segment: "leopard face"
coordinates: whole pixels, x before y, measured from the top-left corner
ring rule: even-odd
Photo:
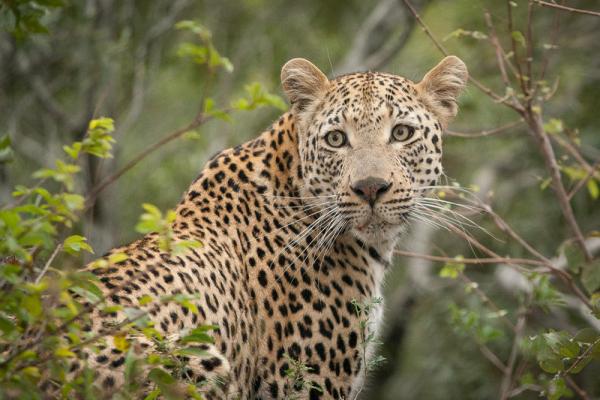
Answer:
[[[335,213],[347,231],[369,244],[392,240],[404,230],[411,212],[417,206],[416,199],[434,185],[442,172],[442,132],[449,121],[457,112],[456,97],[466,83],[467,71],[464,63],[455,57],[447,57],[418,83],[395,75],[368,72],[346,75],[330,81],[316,67],[305,60],[297,59],[288,62],[282,72],[282,82],[298,117],[299,149],[303,179],[302,196],[316,206],[321,205],[325,212]]]

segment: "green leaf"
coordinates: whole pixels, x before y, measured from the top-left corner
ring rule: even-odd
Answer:
[[[551,118],[548,122],[543,125],[545,131],[550,134],[557,134],[563,132],[564,128],[563,121],[559,119],[553,118]]]
[[[564,365],[561,359],[557,357],[555,358],[550,358],[544,359],[539,362],[540,368],[546,372],[551,373],[557,373],[563,370],[564,370]]]
[[[16,327],[13,321],[2,314],[0,314],[0,330],[5,334],[3,335],[8,336],[10,334],[15,331]]]
[[[593,328],[585,328],[579,331],[578,331],[576,335],[574,336],[573,340],[583,343],[590,344],[594,342],[600,337],[600,333]]]
[[[526,47],[526,42],[525,38],[521,32],[519,31],[513,31],[511,34],[512,39],[516,41],[516,42],[524,47]]]
[[[446,41],[452,38],[454,38],[469,37],[478,40],[483,40],[488,38],[488,36],[482,32],[474,30],[475,31],[465,30],[461,28],[460,28],[452,32],[445,37],[444,36],[443,41]]]
[[[78,235],[72,235],[67,237],[63,243],[64,249],[67,253],[72,254],[76,254],[82,251],[86,251],[94,254],[92,247],[87,243],[87,239],[85,237]]]
[[[214,338],[205,332],[218,329],[218,326],[212,325],[204,325],[190,331],[189,334],[180,339],[182,343],[198,342],[199,343],[210,343],[210,344],[214,343]]]
[[[210,98],[206,98],[204,106],[204,113],[209,116],[228,122],[231,122],[231,117],[226,111],[215,108],[215,104],[214,99]]]
[[[591,362],[593,358],[593,354],[589,354],[579,361],[575,360],[572,365],[575,365],[574,367],[570,367],[570,373],[572,374],[576,374],[580,372]],[[575,363],[575,362],[577,362],[576,366]]]
[[[146,400],[156,400],[161,393],[160,389],[156,389],[152,391],[143,399]]]
[[[154,368],[148,373],[148,378],[154,382],[160,387],[164,385],[171,385],[175,383],[175,379],[171,375],[160,368]]]
[[[57,357],[66,358],[75,358],[76,356],[76,354],[72,352],[72,351],[65,347],[61,347],[61,348],[56,349],[54,353]]]
[[[589,293],[592,293],[599,289],[600,289],[600,258],[583,266],[581,278],[582,283]]]
[[[129,259],[129,256],[125,253],[121,252],[117,252],[117,253],[110,254],[108,257],[108,262],[112,264],[115,264],[120,263]]]
[[[599,198],[600,194],[600,189],[598,183],[594,178],[590,178],[587,182],[586,185],[589,194],[592,199],[596,200]]]
[[[567,261],[567,266],[569,270],[577,274],[584,262],[585,264],[585,257],[581,249],[578,244],[573,241],[568,241],[563,243],[560,247],[560,249],[564,255]]]
[[[440,271],[438,276],[445,278],[455,279],[463,272],[465,268],[465,264],[458,262],[451,262],[444,265]],[[455,258],[459,261],[460,261],[460,258]]]
[[[126,338],[125,334],[119,333],[121,334],[114,335],[113,337],[113,341],[115,348],[123,352],[125,352],[129,347],[129,343]]]
[[[144,295],[139,298],[138,299],[138,303],[141,307],[142,306],[146,305],[154,301],[154,298],[148,295]]]
[[[210,354],[205,350],[195,347],[185,347],[187,348],[182,348],[175,351],[176,356],[177,355],[187,356],[198,357],[204,357]]]
[[[232,108],[243,111],[253,110],[254,109],[261,106],[271,106],[284,111],[287,107],[285,101],[280,97],[270,93],[263,88],[259,82],[255,82],[245,86],[245,90],[247,94],[247,98],[241,98],[232,102]]]
[[[8,163],[12,161],[13,161],[14,155],[13,151],[11,147],[11,140],[9,136],[7,135],[2,135],[4,136],[0,136],[0,164]]]
[[[558,400],[563,397],[567,397],[569,398],[573,397],[573,393],[567,386],[564,379],[561,377],[554,377],[549,383],[547,390],[547,396],[548,400]]]
[[[162,213],[157,207],[153,205],[145,202],[142,206],[146,212],[142,214],[138,223],[135,228],[138,232],[143,234],[160,231],[163,225],[162,220],[163,220]]]
[[[42,314],[42,305],[39,297],[34,295],[29,295],[22,298],[21,307],[28,312],[29,316],[35,320]]]

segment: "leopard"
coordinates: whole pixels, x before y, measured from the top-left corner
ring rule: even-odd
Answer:
[[[377,353],[375,342],[365,342],[364,319],[356,306],[382,296],[385,277],[392,267],[394,248],[407,229],[418,198],[433,188],[442,173],[442,135],[458,110],[458,97],[468,82],[467,65],[456,56],[446,56],[417,83],[395,74],[365,71],[330,78],[307,59],[293,58],[281,68],[281,85],[291,107],[260,135],[241,145],[221,151],[208,161],[175,208],[175,218],[171,224],[173,241],[199,241],[178,255],[163,248],[159,233],[151,233],[130,244],[110,250],[102,259],[110,265],[101,268],[85,267],[97,277],[107,305],[114,305],[114,311],[92,310],[85,331],[101,336],[128,318],[123,309],[132,308],[144,311],[158,333],[175,341],[197,326],[212,326],[212,341],[201,345],[203,355],[185,358],[185,377],[199,386],[205,399],[356,399],[366,381],[369,362]],[[71,366],[75,372],[85,364],[95,372],[94,382],[103,393],[116,393],[124,384],[125,352],[110,337],[93,352],[84,349],[83,359]],[[370,335],[377,337],[383,322],[384,301],[373,302],[367,318]],[[141,335],[127,337],[139,358],[155,350],[155,343]],[[157,299],[178,295],[193,296],[194,310],[180,302]],[[292,379],[290,369],[298,363],[304,367],[302,379]]]

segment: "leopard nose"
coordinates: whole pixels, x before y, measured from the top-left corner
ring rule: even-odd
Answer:
[[[368,178],[360,180],[350,186],[351,190],[355,193],[362,199],[366,201],[373,207],[378,198],[382,195],[389,190],[392,184],[383,179],[379,178],[372,177],[368,177]]]

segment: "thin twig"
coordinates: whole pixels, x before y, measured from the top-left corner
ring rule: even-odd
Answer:
[[[506,371],[506,367],[495,353],[494,353],[483,343],[480,340],[476,339],[476,341],[481,352],[484,356],[487,359],[502,372]]]
[[[36,278],[34,282],[36,284],[38,284],[54,260],[57,255],[61,250],[64,244],[60,243],[56,246],[56,247],[53,252]]]
[[[491,18],[489,11],[485,10],[484,15],[485,20],[488,27],[489,37],[490,42],[494,48],[498,67],[500,72],[501,77],[506,87],[510,87],[510,80],[506,71],[503,52],[502,48],[500,44],[494,27]]]
[[[472,281],[464,272],[461,272],[459,276],[480,298],[480,299],[492,309],[509,328],[511,331],[515,331],[516,328],[512,321],[506,316],[506,312],[496,305],[479,287],[476,282]]]
[[[556,48],[558,41],[560,29],[560,12],[557,10],[554,16],[552,34],[552,38],[550,46],[547,50],[552,50]],[[540,74],[539,81],[543,81],[545,79],[545,75],[549,63],[550,55],[549,57],[550,51],[547,51],[544,55]]]
[[[422,254],[399,250],[395,250],[395,255],[425,259],[431,261],[448,262],[480,265],[489,264],[497,264],[520,265],[525,265],[546,266],[546,262],[529,259],[504,257],[484,258],[460,258],[439,256],[435,256],[427,254]]]
[[[588,348],[580,355],[578,357],[572,365],[568,368],[560,373],[562,377],[563,376],[566,376],[572,372],[577,367],[589,356],[598,344],[600,344],[600,338],[597,338],[594,342],[590,344]]]
[[[518,77],[522,92],[527,98],[528,92],[523,75],[520,58],[517,49],[517,42],[515,38],[514,32],[512,13],[512,8],[513,6],[511,0],[506,0],[507,8],[507,19],[508,29],[511,40],[511,47],[516,66],[518,73]]]
[[[519,312],[519,315],[517,323],[515,327],[515,333],[511,350],[501,385],[501,394],[500,399],[504,400],[508,399],[510,394],[511,388],[513,384],[513,372],[518,353],[519,342],[523,332],[525,325],[526,321],[525,310],[521,309]]]
[[[176,130],[166,136],[157,142],[151,145],[141,152],[120,169],[106,178],[104,180],[91,190],[86,200],[86,210],[93,205],[97,197],[101,192],[127,172],[134,167],[141,161],[149,155],[166,144],[178,138],[187,132],[196,128],[206,122],[210,117],[205,116],[203,113],[199,113],[195,119],[191,123],[184,127]]]
[[[528,90],[528,95],[527,100],[530,105],[533,100],[534,94],[532,65],[533,63],[533,29],[532,25],[533,11],[533,5],[530,1],[528,4],[527,20],[526,45],[526,58],[525,63],[527,71],[527,78],[528,78],[526,82]]]
[[[569,200],[573,200],[572,199],[577,192],[585,185],[586,185],[589,180],[600,170],[600,163],[596,163],[598,164],[593,165],[589,171],[587,172],[586,176],[581,179],[577,183],[570,191],[567,196]]]
[[[579,386],[571,376],[566,376],[565,379],[569,386],[571,386],[575,391],[580,398],[584,400],[591,400],[591,399],[585,390],[584,390]]]
[[[563,281],[580,300],[589,308],[592,308],[588,298],[574,282],[572,277],[570,274],[555,266],[553,262],[537,250],[511,228],[507,222],[491,209],[490,205],[482,204],[482,208],[489,214],[491,215],[495,223],[499,229],[506,233],[523,247],[531,254],[536,257],[541,261],[544,262],[547,269]],[[589,254],[589,250],[584,241],[584,247]]]
[[[539,148],[544,158],[546,167],[550,174],[552,182],[552,186],[564,216],[574,235],[576,240],[580,247],[587,261],[592,259],[591,255],[585,245],[585,239],[576,220],[567,194],[563,185],[560,169],[556,159],[555,154],[549,139],[543,127],[543,122],[540,113],[530,111],[528,122],[532,134],[536,140]]]
[[[592,11],[591,10],[579,9],[545,1],[539,0],[532,0],[537,4],[544,7],[553,8],[559,10],[589,15],[600,17],[600,12]]]
[[[448,136],[456,136],[454,137],[472,138],[485,137],[503,133],[521,124],[525,121],[521,118],[521,119],[511,122],[496,128],[471,133],[465,132],[460,132],[449,130],[445,132]]]
[[[491,15],[488,10],[484,10],[484,18],[488,27],[490,37],[490,41],[494,47],[496,51],[497,61],[500,69],[506,71],[504,65],[508,66],[515,78],[518,78],[518,72],[503,47],[498,37]],[[505,71],[503,79],[505,82],[509,81],[508,75]]]
[[[448,56],[449,54],[442,44],[436,38],[432,33],[428,27],[421,18],[409,0],[402,0],[427,35],[438,49],[445,55]],[[523,112],[522,108],[516,105],[511,103],[506,99],[496,93],[479,81],[471,76],[469,76],[469,81],[474,84],[477,88],[497,102],[504,104],[516,110],[516,111]]]

